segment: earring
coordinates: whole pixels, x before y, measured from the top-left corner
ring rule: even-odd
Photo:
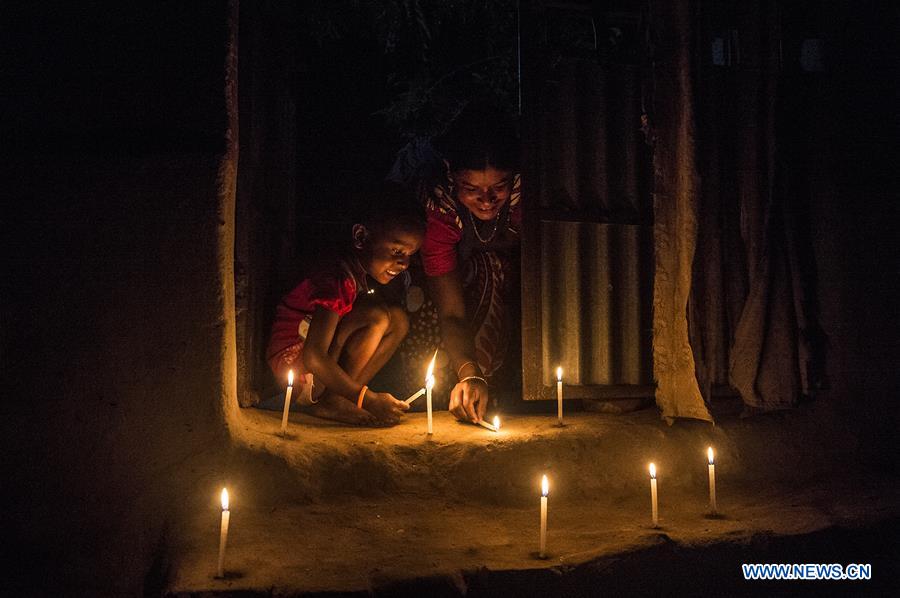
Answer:
[[[362,250],[368,235],[366,229],[360,225],[355,225],[353,232],[353,244],[354,248],[358,250]]]

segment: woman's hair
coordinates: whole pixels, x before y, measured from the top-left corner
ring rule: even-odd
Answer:
[[[382,234],[390,230],[400,230],[424,234],[426,223],[425,213],[423,207],[415,201],[412,193],[404,187],[398,184],[386,182],[382,184],[366,207],[364,217],[361,223],[376,235]]]
[[[519,166],[519,145],[517,136],[506,114],[497,107],[480,104],[469,104],[455,120],[446,134],[438,142],[438,148],[454,170],[482,170],[489,166],[501,170],[517,171]]]

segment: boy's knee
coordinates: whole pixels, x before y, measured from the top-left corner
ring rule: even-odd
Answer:
[[[385,330],[391,325],[391,315],[387,307],[379,305],[372,305],[367,308],[365,316],[366,318],[366,324],[370,327]]]
[[[399,306],[390,306],[388,309],[390,320],[390,330],[392,334],[396,334],[404,338],[409,329],[409,319],[404,309]]]

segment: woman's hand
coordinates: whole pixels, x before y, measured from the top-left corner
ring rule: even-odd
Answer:
[[[400,417],[409,409],[409,405],[404,402],[397,399],[389,393],[381,393],[367,390],[363,405],[363,409],[369,412],[377,418],[380,423],[389,424],[394,424],[399,423]]]
[[[469,379],[464,381],[457,383],[450,393],[449,410],[457,419],[470,421],[475,424],[482,420],[486,412],[489,400],[489,391],[486,383],[476,379]]]
[[[471,372],[481,377],[481,372],[472,356],[474,355],[473,336],[469,329],[465,311],[465,304],[458,270],[453,270],[446,274],[429,278],[431,293],[438,311],[444,343],[453,363],[461,363],[465,366],[469,366],[468,370],[460,369],[456,375],[464,378],[463,373]],[[487,383],[471,378],[455,385],[450,394],[449,411],[458,419],[475,423],[480,422],[487,410],[489,398]]]

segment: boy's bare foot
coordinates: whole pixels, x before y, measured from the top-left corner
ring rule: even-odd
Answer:
[[[382,425],[394,425],[398,423],[403,413],[409,409],[409,405],[402,401],[398,400],[389,393],[382,393],[371,391],[367,392],[364,404],[365,409],[373,414]]]
[[[325,392],[315,404],[301,407],[303,412],[317,417],[354,425],[367,426],[374,426],[379,424],[375,416],[366,410],[360,409],[348,399]]]

